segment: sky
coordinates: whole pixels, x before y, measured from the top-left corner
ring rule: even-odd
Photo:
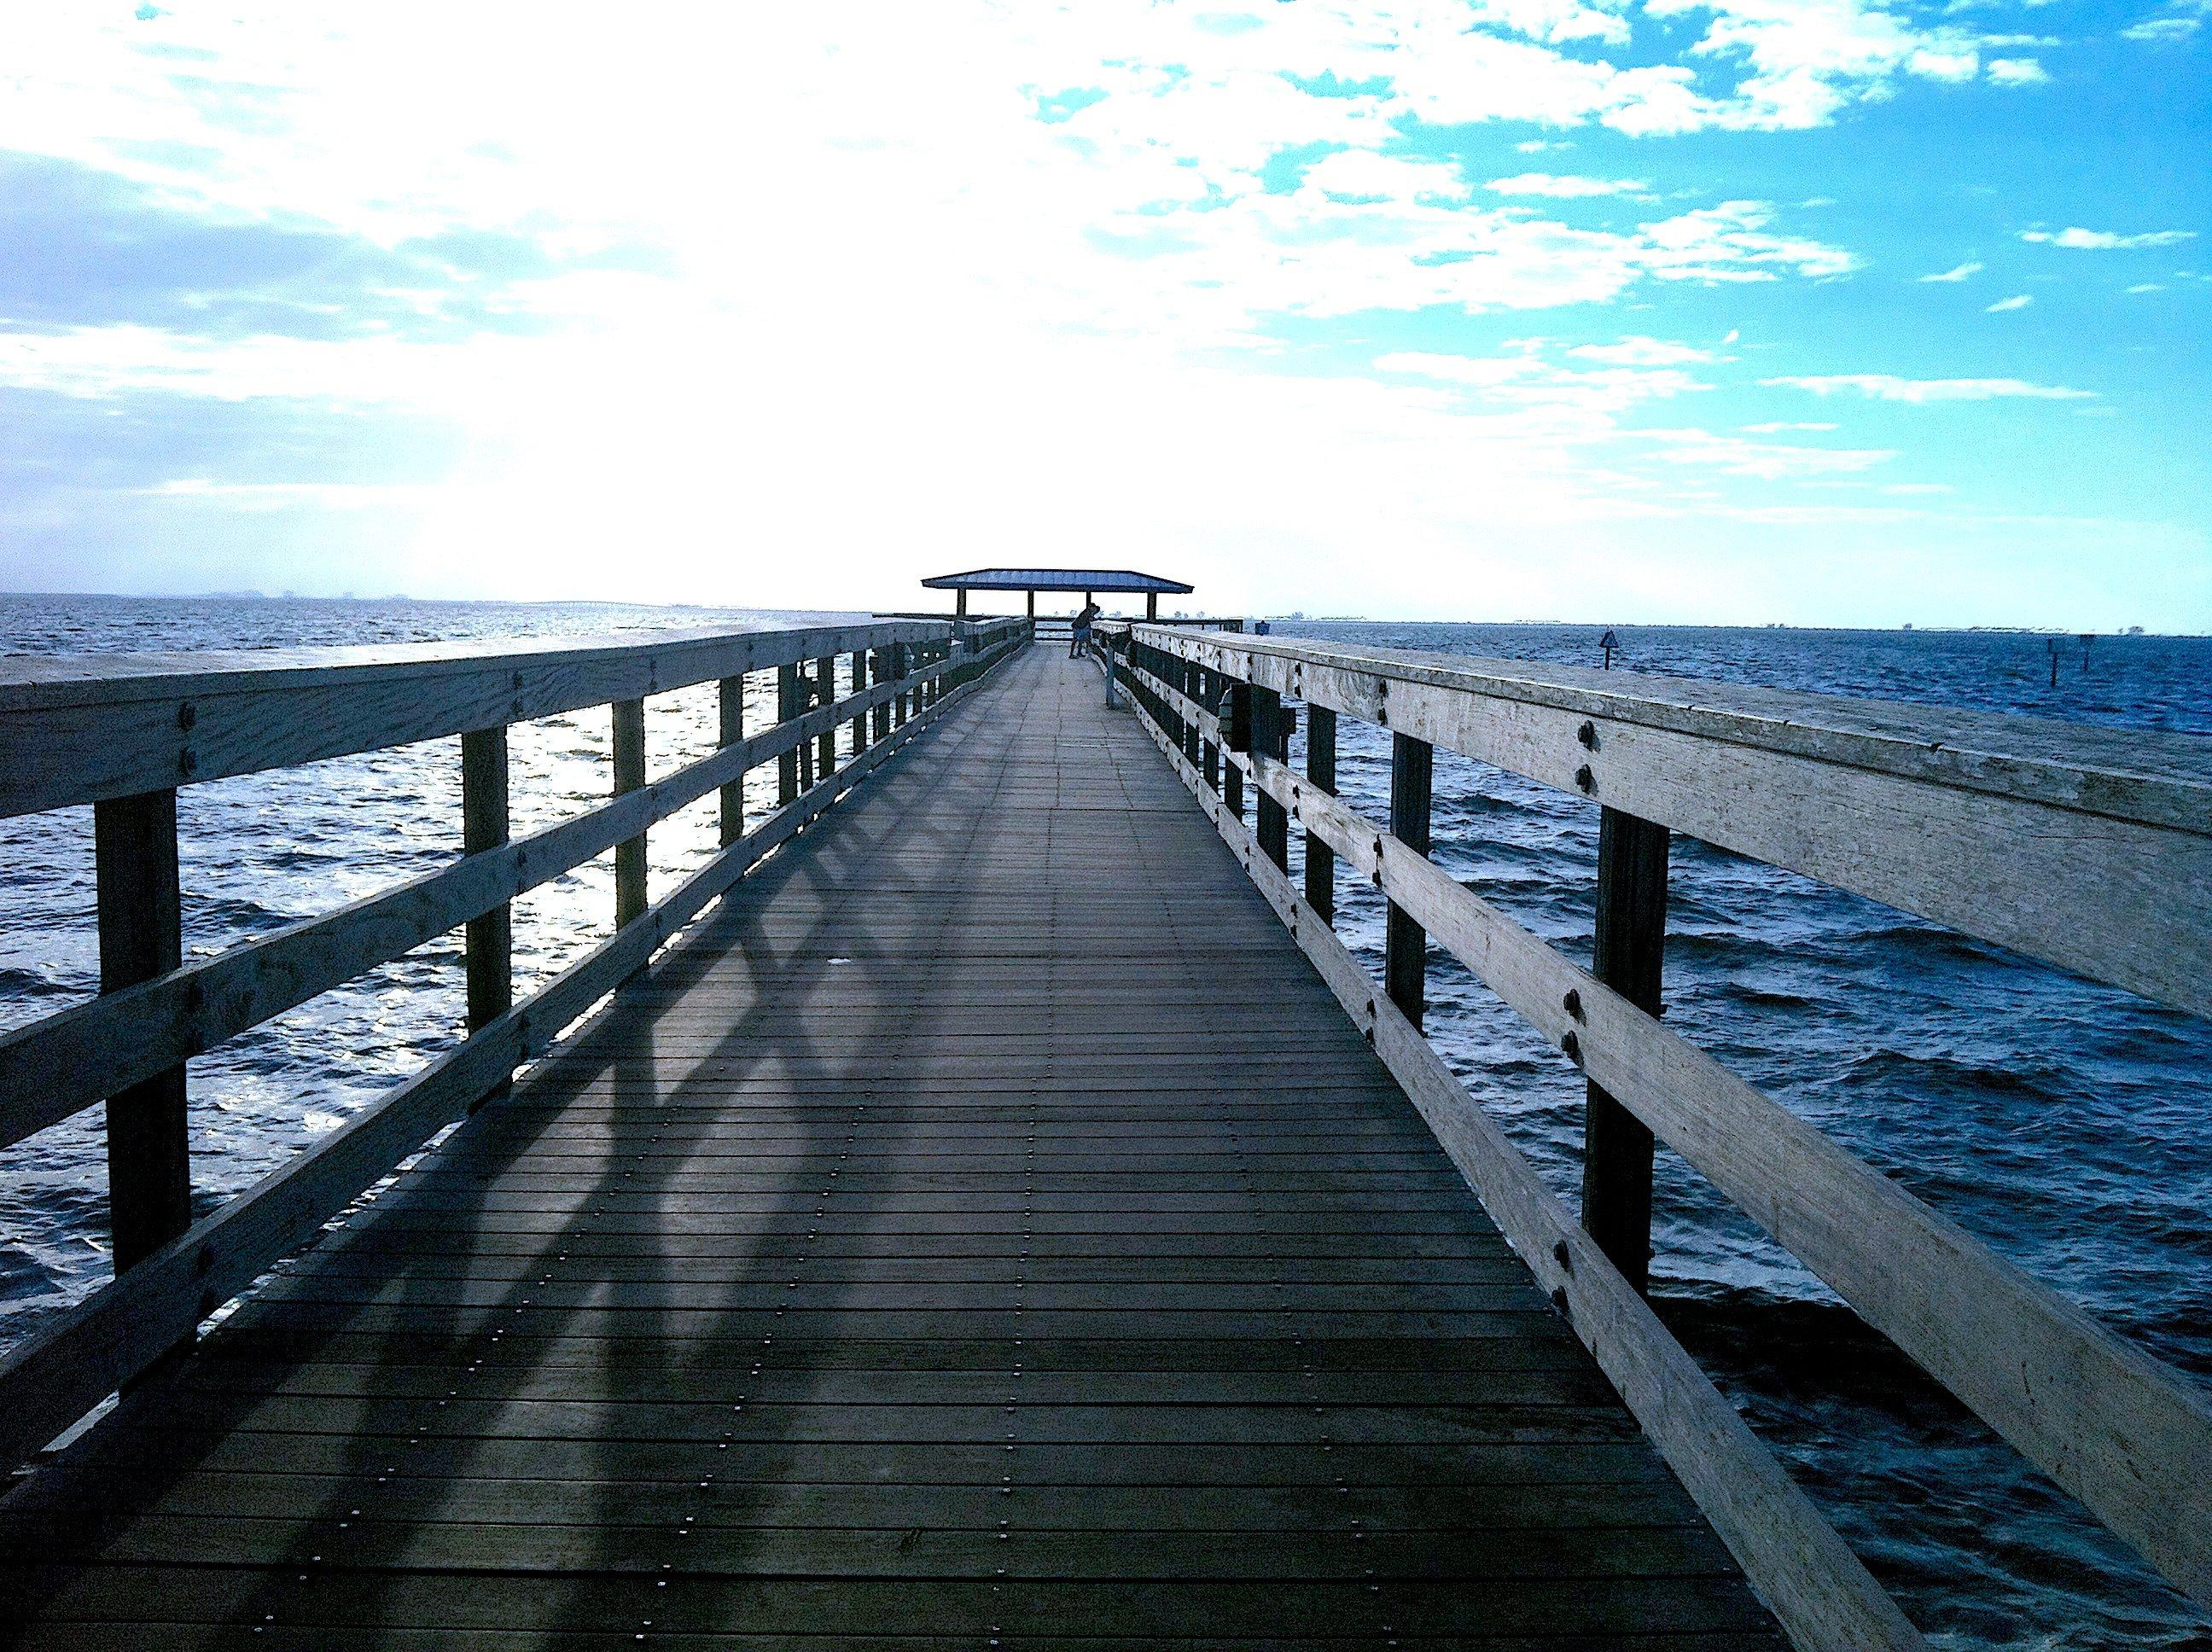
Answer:
[[[989,564],[1134,567],[1194,581],[1194,607],[1420,618],[2212,630],[2207,315],[2212,302],[2212,0],[1000,0],[746,5],[18,3],[0,9],[0,590],[550,598],[824,607],[915,605],[921,575]]]

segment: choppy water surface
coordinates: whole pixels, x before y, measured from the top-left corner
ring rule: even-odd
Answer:
[[[2212,1028],[1771,868],[1678,840],[1666,972],[1669,1023],[2131,1339],[2212,1382]],[[1947,1646],[2037,1648],[2212,1647],[2212,1628],[2077,1509],[1881,1342],[1684,1165],[1662,1151],[1653,1272],[1666,1316],[1921,1625]],[[187,948],[201,954],[432,866],[459,847],[456,742],[191,787],[181,800]],[[2150,728],[2212,728],[2212,640],[2110,638],[2066,650],[2057,689],[2039,636],[1624,628],[1627,669]],[[192,1073],[196,1193],[204,1209],[247,1184],[449,1042],[461,1019],[459,937],[452,937],[195,1061]],[[394,642],[712,623],[730,612],[556,606],[0,598],[0,650],[58,652]],[[1571,956],[1589,957],[1596,807],[1439,752],[1433,829],[1438,860]],[[106,1276],[98,1109],[0,1157],[0,1340],[12,1339]],[[96,987],[88,810],[0,823],[0,1026],[21,1023]],[[1432,959],[1431,1036],[1562,1193],[1578,1181],[1579,1075],[1455,964]],[[603,708],[527,726],[514,740],[515,829],[530,830],[606,794],[608,719]],[[1595,632],[1585,628],[1322,623],[1279,624],[1279,634],[1499,657],[1595,664]],[[556,969],[607,932],[612,873],[601,861],[532,894],[517,911],[518,987]],[[648,720],[654,773],[712,744],[711,689],[655,700]],[[1341,787],[1364,810],[1385,809],[1387,742],[1346,719],[1340,762]],[[653,833],[654,894],[672,886],[712,845],[711,800]],[[1381,912],[1371,889],[1352,884],[1343,890],[1346,938],[1379,961]]]

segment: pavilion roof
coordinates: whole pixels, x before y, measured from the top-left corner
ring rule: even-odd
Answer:
[[[990,568],[924,578],[921,582],[925,588],[963,590],[1046,591],[1100,592],[1191,592],[1194,586],[1133,570]]]

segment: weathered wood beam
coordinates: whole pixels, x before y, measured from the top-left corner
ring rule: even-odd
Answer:
[[[617,798],[642,789],[647,782],[643,700],[635,699],[614,702],[612,708],[612,791]],[[616,921],[618,927],[641,916],[647,908],[647,834],[641,832],[618,844],[616,850]]]
[[[465,733],[460,740],[464,856],[479,855],[507,845],[510,840],[508,733],[505,726]],[[464,931],[467,1029],[473,1033],[505,1014],[513,1005],[512,904],[503,900],[466,921]]]
[[[97,803],[94,808],[96,901],[101,992],[109,994],[179,969],[183,957],[175,791],[166,790]],[[106,1128],[112,1264],[118,1275],[166,1243],[190,1224],[190,1170],[185,1067],[180,1062],[108,1096]]]
[[[782,724],[580,816],[497,848],[483,851],[338,909],[240,943],[216,957],[92,999],[0,1035],[0,1146],[10,1145],[128,1085],[134,1084],[432,938],[612,848],[621,841],[815,734],[823,722],[889,702],[899,685],[883,683],[842,705]]]
[[[1538,666],[1484,665],[1435,656],[1386,657],[1328,646],[1186,634],[1159,627],[1146,635],[1168,650],[1481,761],[2197,1014],[2212,1017],[2212,744],[2190,736],[2093,729],[1924,708]]]
[[[1913,1652],[1925,1644],[1910,1622],[1635,1291],[1622,1278],[1502,1130],[1471,1097],[1434,1050],[1282,874],[1254,851],[1257,843],[1158,727],[1147,728],[1356,1024],[1364,1032],[1498,1225],[1556,1303],[1796,1645],[1805,1652]]]
[[[1281,697],[1273,689],[1255,687],[1249,690],[1251,750],[1279,760],[1286,755]],[[1288,870],[1288,813],[1283,804],[1262,791],[1255,799],[1255,836],[1262,853],[1280,869]]]
[[[1601,811],[1593,975],[1644,1012],[1655,1017],[1660,1013],[1667,899],[1669,835],[1667,829],[1609,808]],[[1640,1292],[1649,1289],[1654,1141],[1650,1130],[1594,1079],[1586,1084],[1583,1224],[1627,1281]]]
[[[86,655],[0,659],[0,817],[149,792],[555,715],[893,640],[918,642],[945,634],[945,622],[890,621],[781,631],[671,633],[641,641],[275,651],[165,656]]]
[[[1430,847],[1433,747],[1428,743],[1394,731],[1390,777],[1389,816],[1392,834],[1419,853],[1425,854]],[[1418,920],[1394,899],[1387,906],[1384,979],[1388,995],[1417,1031],[1424,1026],[1427,934]]]
[[[933,710],[783,807],[594,951],[459,1046],[81,1303],[60,1313],[0,1359],[0,1458],[15,1462],[40,1448],[177,1343],[222,1303],[250,1286],[272,1263],[313,1238],[331,1217],[524,1061],[550,1048],[562,1029],[646,964],[667,938],[757,863],[938,720]]]
[[[1307,705],[1306,775],[1310,787],[1325,795],[1334,794],[1336,787],[1337,714],[1325,707]],[[1335,914],[1334,878],[1335,856],[1325,841],[1308,827],[1304,835],[1304,899],[1322,921],[1334,925]]]
[[[741,674],[722,678],[718,684],[718,746],[725,750],[741,744],[744,741],[745,677]],[[726,847],[744,836],[744,776],[742,773],[720,787],[719,807],[720,844]]]
[[[798,663],[791,662],[779,667],[777,674],[777,722],[788,724],[801,715],[804,710]],[[788,804],[800,795],[803,743],[778,756],[779,806]]]

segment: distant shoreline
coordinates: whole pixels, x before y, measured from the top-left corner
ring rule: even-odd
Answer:
[[[1539,627],[1550,629],[1654,632],[1717,630],[1853,635],[2009,635],[2076,638],[2085,635],[2104,641],[2205,640],[2212,632],[2169,632],[2148,629],[2084,631],[2068,626],[2019,624],[1944,625],[1914,622],[1894,626],[1826,625],[1784,622],[1747,623],[1672,621],[1577,621],[1553,618],[1460,619],[1395,617],[1388,616],[1266,614],[1255,616],[1273,625],[1382,625],[1495,628]],[[404,593],[318,595],[245,590],[149,594],[104,592],[0,590],[0,602],[20,599],[101,602],[307,604],[466,608],[593,608],[659,610],[673,613],[726,611],[769,613],[794,611],[787,606],[750,607],[738,603],[642,603],[608,598],[420,598]]]

